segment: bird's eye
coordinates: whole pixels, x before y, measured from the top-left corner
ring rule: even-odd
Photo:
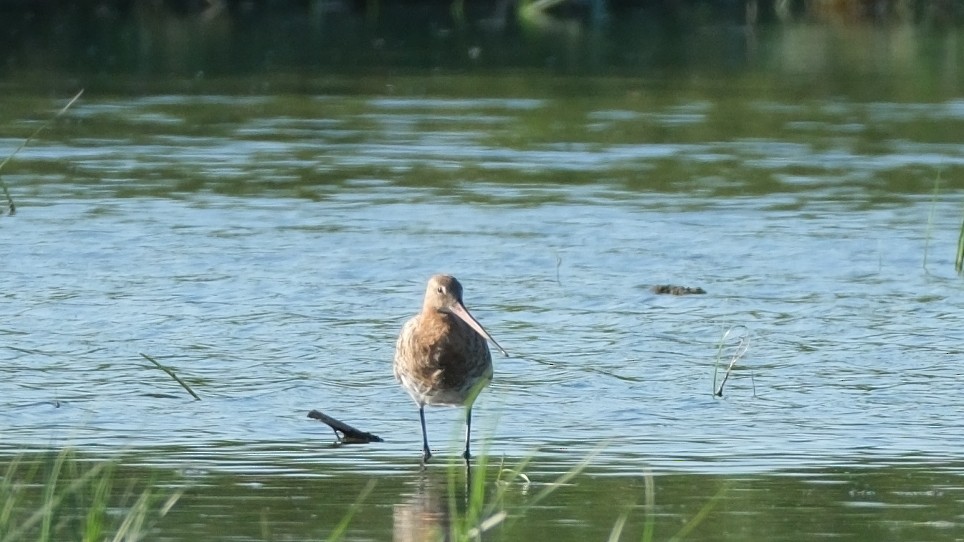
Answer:
[[[440,286],[437,288],[437,292],[440,294],[444,294],[445,292],[445,288],[444,286]]]

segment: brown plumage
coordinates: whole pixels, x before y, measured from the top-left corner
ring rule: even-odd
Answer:
[[[491,356],[486,340],[491,341],[503,354],[508,355],[466,309],[462,300],[462,285],[451,275],[435,275],[428,282],[421,312],[406,322],[398,338],[393,366],[395,377],[418,405],[423,437],[423,462],[431,457],[425,426],[424,405],[466,406],[465,460],[470,458],[471,409],[477,395],[492,379],[493,372]]]

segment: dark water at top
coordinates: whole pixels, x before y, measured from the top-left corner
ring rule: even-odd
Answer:
[[[964,94],[960,92],[960,32],[909,25],[840,27],[802,24],[757,28],[750,42],[740,26],[709,27],[686,42],[694,47],[720,40],[740,62],[730,71],[700,53],[659,74],[604,60],[579,60],[602,35],[610,52],[631,44],[588,24],[572,40],[577,76],[555,65],[525,72],[492,66],[414,73],[387,60],[328,73],[311,64],[255,73],[173,75],[34,64],[15,54],[2,81],[0,155],[7,156],[74,93],[55,89],[90,86],[80,102],[0,171],[19,210],[0,219],[0,348],[3,455],[10,457],[69,446],[90,459],[121,457],[125,478],[153,477],[189,491],[154,532],[159,538],[324,539],[372,479],[379,480],[347,536],[358,540],[431,536],[453,522],[446,462],[460,451],[461,411],[430,408],[427,421],[439,465],[420,473],[417,411],[390,375],[394,340],[403,322],[418,310],[426,278],[444,270],[463,280],[466,304],[512,356],[495,358],[496,378],[475,406],[475,448],[489,459],[489,479],[525,460],[530,483],[510,479],[503,504],[510,517],[501,538],[606,539],[623,511],[629,518],[624,540],[645,537],[644,518],[652,518],[656,538],[793,539],[833,536],[868,539],[960,539],[964,432],[961,428],[962,283],[953,266],[962,217]],[[730,329],[744,330],[750,343],[719,399],[711,394],[721,338]],[[313,407],[385,438],[385,444],[335,447],[329,430],[304,416]],[[579,463],[586,472],[533,507],[526,506],[545,485]],[[203,398],[200,402],[141,357],[142,352],[173,368]],[[706,295],[661,296],[649,289],[658,283],[703,287]],[[419,50],[389,49],[415,63]],[[655,487],[655,505],[644,507],[647,484]],[[681,532],[707,505],[708,518]],[[559,47],[550,35],[532,47]]]

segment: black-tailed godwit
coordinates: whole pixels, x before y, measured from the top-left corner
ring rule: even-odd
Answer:
[[[427,462],[431,456],[425,425],[424,405],[466,406],[464,459],[470,459],[470,438],[472,405],[479,393],[492,379],[493,371],[491,356],[486,340],[491,341],[504,355],[508,355],[468,311],[463,304],[461,285],[455,277],[448,275],[435,275],[428,282],[421,312],[406,322],[398,338],[393,364],[395,377],[418,405],[423,439],[423,462]]]

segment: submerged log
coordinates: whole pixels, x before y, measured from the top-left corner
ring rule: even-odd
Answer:
[[[688,287],[672,285],[656,285],[651,288],[651,291],[656,294],[681,295],[706,294],[706,291],[700,287]]]
[[[308,414],[309,418],[318,420],[326,424],[333,429],[339,442],[345,444],[351,444],[377,442],[383,442],[383,439],[371,433],[361,431],[351,426],[329,416],[316,410],[311,410]]]

